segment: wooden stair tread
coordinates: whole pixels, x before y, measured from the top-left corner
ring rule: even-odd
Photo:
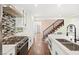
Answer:
[[[43,33],[43,36],[45,38],[45,37],[48,37],[49,34],[54,33],[55,31],[58,30],[60,27],[64,25],[64,20],[57,20],[55,23],[49,26]],[[51,30],[50,31],[48,31],[51,28]],[[53,27],[52,29],[51,27]],[[47,30],[48,32],[46,32]],[[46,33],[45,33],[46,32]]]

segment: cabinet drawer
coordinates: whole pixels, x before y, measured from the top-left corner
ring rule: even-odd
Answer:
[[[15,55],[16,53],[16,51],[14,47],[11,47],[11,49],[4,51],[2,51],[2,54],[5,55]]]
[[[7,52],[2,54],[5,55],[15,55],[15,53],[12,49]]]

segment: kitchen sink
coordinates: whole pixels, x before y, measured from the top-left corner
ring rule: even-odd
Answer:
[[[72,51],[79,51],[79,45],[77,45],[72,43],[70,44],[62,44]]]
[[[73,43],[65,39],[55,39],[58,41],[62,44],[67,48],[72,51],[79,51],[79,45]]]
[[[63,44],[70,44],[71,42],[65,39],[55,39],[58,41],[62,43]]]
[[[68,40],[62,39],[56,39],[57,41],[62,42],[70,42]]]

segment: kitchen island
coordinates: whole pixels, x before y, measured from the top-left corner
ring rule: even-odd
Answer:
[[[52,44],[51,49],[52,47],[51,54],[56,55],[79,55],[79,45],[78,44],[71,41],[67,36],[63,35],[52,34],[47,37],[51,40]]]

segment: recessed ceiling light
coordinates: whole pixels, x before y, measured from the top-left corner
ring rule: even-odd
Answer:
[[[34,19],[34,16],[32,16],[32,19]]]
[[[63,4],[59,3],[57,5],[58,7],[62,7],[60,6]]]
[[[42,23],[40,22],[36,22],[36,25],[37,23],[40,27]]]
[[[37,5],[39,4],[34,4],[35,7],[39,6]]]

